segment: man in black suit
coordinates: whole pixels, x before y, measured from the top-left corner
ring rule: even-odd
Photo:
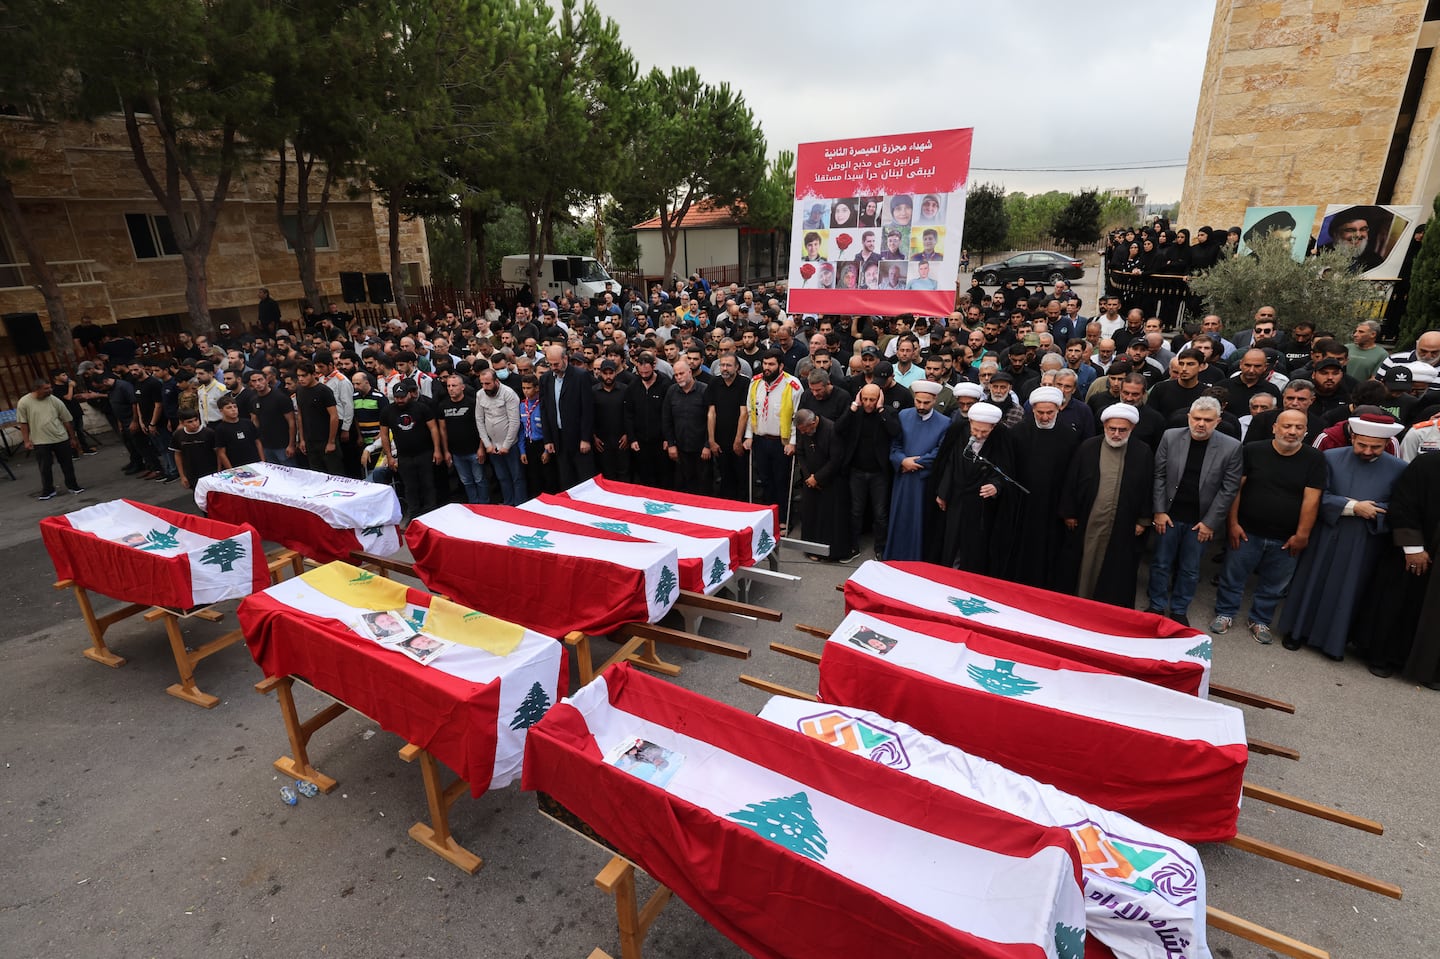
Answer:
[[[591,441],[594,431],[594,396],[588,372],[582,367],[570,367],[564,346],[553,344],[544,349],[549,370],[540,379],[541,418],[546,451],[556,458],[561,488],[566,489],[595,476],[595,469]]]

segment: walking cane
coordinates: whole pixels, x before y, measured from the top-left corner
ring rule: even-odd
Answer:
[[[787,536],[790,530],[791,525],[788,521],[793,504],[793,484],[797,457],[794,453],[790,456],[791,462],[791,469],[789,475],[789,479],[784,494],[784,501],[786,523],[784,523]]]
[[[754,502],[753,497],[754,484],[753,475],[753,448],[746,451],[747,467],[747,502],[753,505]]]

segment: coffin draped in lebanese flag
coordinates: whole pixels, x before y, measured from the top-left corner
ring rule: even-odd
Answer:
[[[473,796],[512,783],[520,774],[526,732],[566,690],[567,669],[564,646],[555,639],[337,561],[309,571],[248,597],[237,613],[253,658],[267,676],[295,676],[373,719],[384,729],[422,747],[469,782]],[[369,623],[401,626],[386,642]],[[399,647],[402,641],[420,652],[409,655]]]
[[[670,547],[529,512],[515,507],[451,504],[417,517],[406,530],[406,540],[412,553],[416,575],[431,589],[506,619],[551,635],[564,635],[575,629],[592,635],[610,633],[627,623],[660,621],[672,607],[680,591],[678,552]]]
[[[250,522],[266,540],[279,543],[318,563],[349,559],[352,551],[360,550],[383,556],[398,552],[400,545],[398,526],[402,514],[398,497],[390,486],[298,468],[261,462],[213,473],[196,483],[194,502],[211,517],[231,522]]]
[[[674,547],[678,555],[681,589],[710,595],[723,587],[734,575],[729,563],[730,541],[718,530],[708,530],[705,536],[699,528],[683,531],[670,528],[648,516],[624,513],[624,518],[615,518],[612,511],[576,500],[544,494],[519,505],[524,511],[643,541]]]
[[[265,587],[270,580],[261,538],[250,525],[237,525],[122,499],[95,505],[60,516],[41,519],[41,534],[59,578],[122,601],[182,610],[231,599],[239,599]]]
[[[750,567],[774,551],[778,529],[778,508],[612,481],[598,477],[579,484],[561,493],[560,497],[575,500],[616,511],[611,517],[623,520],[637,515],[645,517],[647,522],[659,522],[678,532],[708,537],[723,534],[731,540],[731,565],[735,568]]]
[[[1109,949],[1103,949],[1087,938],[1087,955],[1112,955],[1121,959],[1210,959],[1206,939],[1205,873],[1194,847],[1123,816],[926,735],[910,726],[869,711],[778,696],[769,701],[759,715],[763,719],[1029,821],[1069,831],[1080,853],[1088,935]]]
[[[1134,611],[923,562],[867,562],[861,565],[844,585],[846,610],[944,623],[988,634],[1126,676],[1202,697],[1208,694],[1212,644],[1207,637],[1166,617]]]
[[[823,745],[722,704],[621,666],[611,669],[549,712],[529,733],[522,788],[545,792],[748,952],[760,957],[914,957],[1079,957],[1085,923],[1076,849],[1065,830],[1046,828]]]
[[[1188,842],[1220,842],[1234,837],[1248,753],[1242,712],[1235,708],[1123,676],[1074,670],[993,656],[862,613],[852,611],[824,644],[820,666],[820,696],[823,701],[871,710],[915,727],[924,733]]]

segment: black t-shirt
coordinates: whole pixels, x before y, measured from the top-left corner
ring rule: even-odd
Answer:
[[[136,384],[136,390],[140,415],[144,424],[148,426],[153,420],[155,407],[163,401],[163,384],[157,377],[150,376]]]
[[[410,456],[433,453],[435,447],[427,424],[435,418],[435,412],[428,402],[416,396],[404,408],[395,402],[380,411],[381,423],[389,429],[398,456]]]
[[[170,449],[179,456],[184,466],[185,475],[192,487],[199,479],[218,471],[218,461],[216,453],[217,441],[216,433],[209,427],[203,426],[194,433],[187,432],[182,426],[171,433]]]
[[[1294,534],[1298,525],[1305,488],[1325,489],[1327,472],[1323,454],[1309,445],[1303,446],[1293,455],[1285,456],[1276,451],[1272,443],[1247,443],[1243,450],[1244,485],[1241,493],[1238,517],[1241,526],[1248,535],[1283,540]]]
[[[715,409],[715,437],[722,449],[729,450],[737,433],[742,409],[747,405],[751,378],[736,374],[732,384],[727,386],[722,376],[715,376],[705,388],[705,402],[707,409]]]
[[[334,395],[327,385],[318,384],[310,387],[298,387],[296,391],[296,406],[300,419],[300,433],[305,437],[307,444],[325,446],[330,440],[330,422],[327,410],[336,407]]]
[[[1168,419],[1173,413],[1183,410],[1188,412],[1190,404],[1196,399],[1203,395],[1207,387],[1204,383],[1198,383],[1194,386],[1187,388],[1181,385],[1178,380],[1165,380],[1155,385],[1147,398],[1147,405],[1153,407]]]
[[[1199,521],[1208,504],[1201,504],[1199,499],[1201,474],[1209,440],[1199,441],[1190,436],[1187,457],[1178,488],[1168,510],[1169,515],[1178,524],[1192,525]]]
[[[263,396],[256,395],[255,410],[259,425],[262,444],[266,449],[284,449],[289,446],[293,437],[286,416],[294,413],[294,408],[289,397],[281,390],[273,388]]]
[[[259,430],[249,418],[243,417],[234,423],[230,423],[222,419],[211,427],[215,434],[217,447],[224,450],[231,466],[240,466],[258,461],[261,457],[256,448],[256,441],[259,436]]]
[[[475,415],[475,393],[467,388],[459,401],[450,398],[448,391],[435,400],[446,427],[446,443],[450,453],[458,455],[474,455],[479,450],[480,440]]]

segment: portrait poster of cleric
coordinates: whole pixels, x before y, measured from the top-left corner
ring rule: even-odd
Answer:
[[[1353,258],[1351,271],[1372,280],[1395,280],[1406,257],[1416,226],[1424,214],[1424,207],[1418,206],[1332,204],[1327,207],[1317,239],[1317,248],[1321,250],[1337,249],[1350,253]]]
[[[1283,207],[1247,207],[1242,221],[1239,254],[1243,256],[1254,256],[1253,248],[1255,241],[1267,236],[1274,236],[1290,243],[1292,257],[1298,262],[1303,261],[1306,256],[1318,210],[1317,206],[1287,206]]]
[[[787,309],[793,313],[896,315],[907,313],[945,315],[953,308],[959,270],[966,193],[973,131],[969,128],[799,144],[797,149],[792,248]]]

